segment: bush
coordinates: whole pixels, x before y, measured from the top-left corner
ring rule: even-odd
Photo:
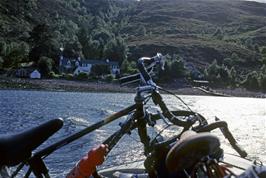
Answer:
[[[266,64],[266,47],[263,47],[261,51],[261,55],[262,57],[261,62],[264,64]]]
[[[20,63],[27,60],[27,56],[28,54],[29,48],[28,44],[27,44],[23,42],[19,43],[15,42],[12,42],[8,44],[2,43],[0,45],[0,55],[2,56],[3,62],[2,67],[4,68],[17,67],[19,64]]]
[[[72,80],[73,78],[73,74],[66,74],[65,77],[67,80]]]
[[[106,81],[109,82],[113,81],[114,79],[113,75],[109,74],[110,75],[106,75],[105,78]]]
[[[237,72],[235,68],[236,67],[232,67],[229,71],[229,75],[230,85],[234,87],[236,85],[237,77]]]
[[[76,76],[76,79],[80,80],[84,80],[88,79],[88,75],[85,73],[82,72],[80,73]]]
[[[259,80],[260,89],[265,92],[266,92],[266,74],[261,74]]]
[[[170,72],[172,77],[175,78],[179,78],[184,76],[186,71],[184,67],[184,62],[181,60],[175,60],[171,63],[171,67]]]
[[[228,68],[226,66],[222,65],[219,70],[219,74],[221,78],[221,82],[225,84],[227,84],[230,80],[230,74]]]
[[[213,63],[208,66],[205,70],[205,75],[206,79],[213,82],[214,84],[219,85],[225,86],[230,85],[228,84],[234,85],[233,81],[235,81],[236,73],[235,69],[233,68],[232,67],[230,71],[224,64],[221,66],[218,65],[216,60],[214,60]],[[232,75],[231,73],[232,71]]]
[[[257,72],[255,71],[253,71],[247,74],[245,79],[244,80],[243,82],[242,80],[242,85],[248,89],[253,90],[258,90],[259,88],[259,84],[258,77],[259,77]]]
[[[224,64],[231,67],[232,66],[234,65],[234,61],[230,58],[225,58],[224,60]]]
[[[40,71],[43,76],[49,76],[49,73],[53,71],[52,70],[54,63],[52,59],[44,56],[42,56],[38,62],[38,67]]]
[[[211,64],[206,68],[204,72],[205,74],[206,79],[210,81],[216,81],[217,77],[217,76],[219,73],[219,71],[220,67],[218,65],[216,60],[215,60],[211,63],[213,64]]]
[[[136,63],[134,61],[130,62],[126,59],[124,59],[121,65],[121,72],[124,74],[130,74],[137,73],[138,71],[136,67]]]
[[[159,82],[163,83],[168,81],[171,80],[171,61],[166,61],[165,63],[164,70],[162,70],[160,66],[158,69],[158,82]]]
[[[58,79],[59,78],[62,76],[58,74],[54,74],[56,73],[52,71],[52,72],[49,73],[49,77]]]
[[[0,55],[0,68],[1,70],[4,62],[4,61]]]
[[[109,66],[105,65],[93,65],[91,69],[91,71],[92,75],[96,75],[97,76],[101,75],[110,74],[110,70]]]

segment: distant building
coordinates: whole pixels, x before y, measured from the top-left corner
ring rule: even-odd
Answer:
[[[41,75],[39,71],[33,68],[29,67],[22,67],[18,69],[17,68],[15,75],[17,76],[15,77],[24,78],[35,78],[40,79],[41,77]]]
[[[84,67],[80,66],[76,68],[74,72],[74,75],[79,75],[81,73],[86,73],[88,76],[90,74],[91,68],[87,67]]]
[[[193,82],[194,86],[199,87],[203,87],[207,88],[209,85],[209,81],[203,80],[193,80]]]
[[[18,70],[17,68],[15,75],[17,76],[15,77],[22,78],[28,78],[30,73],[34,70],[33,69],[27,68],[19,68]]]
[[[40,79],[41,77],[41,75],[39,71],[38,70],[34,70],[34,71],[30,73],[30,78],[33,79]]]
[[[203,75],[193,64],[189,63],[186,63],[185,66],[186,70],[188,70],[189,71],[192,78],[192,79],[201,80],[205,77]]]
[[[59,66],[59,71],[62,73],[72,73],[74,71],[75,65],[76,60],[74,59],[65,58],[62,56],[60,57]]]
[[[61,56],[60,59],[59,65],[59,69],[61,73],[74,73],[72,74],[77,75],[80,73],[85,73],[89,75],[91,72],[92,67],[95,65],[105,65],[109,67],[110,71],[111,74],[116,75],[120,74],[120,70],[119,63],[115,61],[110,61],[109,59],[103,60],[81,60],[80,58],[76,59],[71,59],[65,58]]]
[[[20,66],[16,69],[14,74],[13,75],[15,74],[16,77],[23,78],[28,78],[30,77],[30,73],[34,71],[36,69],[33,66],[34,63],[33,62],[30,62],[26,63],[19,63],[18,66]]]

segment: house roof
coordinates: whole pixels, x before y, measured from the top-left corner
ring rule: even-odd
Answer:
[[[62,65],[67,65],[69,60],[71,63],[71,65],[75,65],[74,64],[76,60],[74,59],[66,58],[64,58],[59,60],[61,60],[61,62]]]
[[[94,64],[103,65],[114,65],[118,66],[119,64],[118,62],[114,61],[104,60],[88,59],[83,59],[85,60],[81,60],[81,64],[90,64],[94,65],[92,64],[96,65]],[[63,58],[61,61],[62,65],[67,65],[68,61],[70,61],[72,66],[73,65],[74,65],[77,59]]]
[[[36,68],[35,70],[31,72],[31,74],[36,73],[40,74],[40,73]]]
[[[104,60],[82,60],[82,62],[81,60],[82,64],[91,64],[106,65],[118,65],[118,62],[114,61]]]
[[[78,71],[88,73],[90,72],[90,69],[87,67],[80,67],[82,66],[78,67],[75,71]]]

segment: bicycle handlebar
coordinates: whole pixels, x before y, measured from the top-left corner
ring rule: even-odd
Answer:
[[[162,65],[162,68],[164,68],[164,61],[163,57],[161,53],[157,53],[157,55],[151,58],[145,57],[139,58],[138,61],[137,65],[139,72],[140,70],[141,78],[145,84],[152,85],[154,84],[151,77],[150,76],[144,64],[145,61],[149,61],[151,64],[149,65],[153,66],[159,63],[160,64]]]
[[[121,86],[124,86],[131,83],[138,82],[140,79],[141,81],[141,74],[139,73],[135,73],[137,74],[134,74],[120,78],[119,81]],[[152,67],[147,67],[147,71],[149,74],[152,70]]]
[[[154,91],[152,94],[152,98],[154,103],[156,104],[154,105],[159,105],[159,106],[161,109],[164,116],[171,122],[175,125],[184,127],[184,129],[188,129],[192,124],[193,126],[193,122],[189,121],[191,120],[185,121],[181,120],[176,117],[175,116],[168,108],[164,102],[161,96],[158,92]]]
[[[142,80],[144,83],[149,85],[154,84],[150,76],[150,72],[151,73],[153,68],[156,64],[160,64],[162,69],[164,69],[164,56],[161,55],[163,54],[157,53],[157,55],[153,57],[149,58],[150,57],[143,57],[139,58],[137,63],[137,67],[140,73],[135,74],[120,78],[120,85],[122,86]],[[145,63],[149,63],[147,67],[145,67]]]

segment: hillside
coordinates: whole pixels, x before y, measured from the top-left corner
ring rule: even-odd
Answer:
[[[247,46],[248,42],[261,47],[266,45],[266,4],[246,1],[208,0],[145,0],[138,2],[133,2],[133,10],[130,10],[126,16],[130,19],[126,27],[122,31],[129,36],[128,42],[131,52],[134,56],[152,55],[158,51],[169,53],[178,53],[184,58],[195,63],[202,64],[210,63],[214,59],[221,61],[235,52],[243,59],[248,60],[252,57],[259,58],[258,54]],[[59,24],[53,28],[58,30],[66,39],[68,34],[64,34],[62,25],[69,26],[66,28],[72,28],[76,34],[81,25],[88,23],[99,12],[103,12],[107,9],[110,2],[106,0],[96,1],[86,0],[88,1],[76,0],[71,1],[53,0],[32,0],[27,3],[21,0],[13,1],[4,0],[0,2],[0,39],[7,41],[26,41],[29,36],[29,33],[35,25],[46,22],[50,24],[55,23]]]
[[[144,54],[151,55],[156,51],[162,51],[166,53],[171,53],[175,52],[179,54],[184,58],[189,61],[203,65],[210,62],[215,59],[222,63],[223,59],[229,57],[235,52],[241,58],[247,61],[247,66],[250,66],[249,61],[255,60],[259,57],[260,53],[254,50],[255,45],[262,47],[266,45],[266,4],[254,2],[242,1],[227,1],[205,0],[165,0],[161,1],[141,1],[136,9],[132,14],[128,30],[136,36],[129,39],[129,44],[134,52],[140,56]],[[141,33],[145,28],[145,34]]]
[[[79,56],[86,58],[100,59],[107,58],[115,60],[121,63],[127,59],[131,61],[141,56],[151,56],[158,52],[171,55],[177,54],[184,64],[191,65],[202,73],[206,74],[206,78],[210,79],[205,70],[213,63],[217,70],[214,75],[219,77],[223,75],[218,72],[222,70],[231,75],[228,69],[235,71],[238,75],[234,81],[243,81],[253,70],[261,73],[252,74],[253,78],[260,78],[259,84],[264,79],[260,70],[262,65],[266,63],[266,4],[252,1],[228,0],[143,0],[139,1],[129,0],[29,0],[17,0],[13,1],[4,0],[0,2],[0,69],[6,71],[19,67],[20,63],[34,61],[35,66],[47,68],[41,72],[47,75],[52,71],[57,72],[59,49],[63,47],[64,56],[73,58]]]

